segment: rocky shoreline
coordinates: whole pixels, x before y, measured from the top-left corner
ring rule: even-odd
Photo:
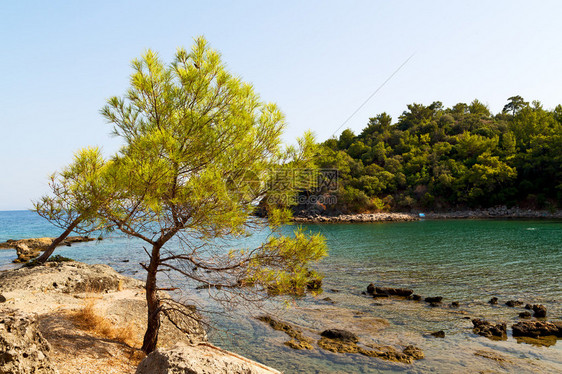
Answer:
[[[12,262],[17,263],[25,263],[30,261],[39,256],[41,251],[46,250],[56,238],[44,237],[41,238],[35,238],[15,240],[10,239],[5,242],[0,243],[0,249],[10,249],[12,248],[16,250],[17,258]],[[73,244],[93,241],[98,240],[102,240],[101,238],[97,239],[86,236],[69,236],[60,242],[56,247],[65,246],[70,246]]]
[[[511,208],[500,206],[486,209],[464,210],[441,212],[396,212],[359,213],[357,214],[325,214],[321,213],[299,214],[293,217],[293,221],[299,223],[350,223],[373,222],[400,222],[417,221],[423,219],[439,220],[444,219],[562,219],[562,210],[553,211],[524,209],[515,207]]]
[[[508,300],[503,304],[509,308],[524,307],[525,311],[518,313],[519,318],[526,319],[535,318],[535,320],[526,320],[512,324],[512,336],[522,338],[546,338],[544,342],[534,340],[534,344],[539,344],[549,345],[548,341],[553,338],[556,339],[562,338],[562,321],[546,321],[547,311],[545,305],[524,303],[522,300]],[[376,286],[371,282],[362,294],[376,299],[381,298],[397,297],[418,302],[425,301],[430,307],[446,307],[452,309],[459,308],[460,304],[458,301],[453,301],[448,305],[444,304],[442,296],[423,297],[417,294],[411,289]],[[497,322],[491,322],[487,320],[478,318],[472,319],[474,333],[488,338],[494,339],[507,340],[507,323],[503,321]],[[492,306],[496,306],[500,303],[498,297],[493,297],[487,302]],[[430,334],[436,337],[443,338],[445,337],[444,331],[438,331]],[[532,315],[529,311],[533,311]]]
[[[233,373],[278,374],[279,371],[214,346],[208,342],[206,333],[202,326],[192,320],[181,328],[189,334],[181,334],[173,324],[164,318],[160,329],[159,348],[144,359],[139,348],[146,325],[146,304],[142,282],[122,275],[106,265],[89,265],[73,261],[69,262],[50,262],[42,266],[26,267],[0,272],[0,361],[0,373],[26,374],[115,373],[159,374],[183,372],[196,373],[223,372]],[[92,313],[92,304],[99,321],[106,323],[109,329],[127,332],[128,340],[124,341],[109,336],[99,330],[83,330],[84,309]]]

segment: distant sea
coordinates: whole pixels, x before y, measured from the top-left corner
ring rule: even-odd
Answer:
[[[424,350],[426,358],[412,365],[394,364],[353,354],[335,354],[316,349],[311,351],[295,351],[282,344],[287,337],[252,319],[246,311],[226,320],[220,316],[209,316],[224,333],[211,334],[212,340],[221,346],[289,373],[367,373],[390,372],[426,373],[437,372],[477,372],[491,368],[501,372],[562,372],[562,341],[548,347],[517,342],[511,335],[507,341],[494,341],[472,334],[470,320],[464,317],[482,317],[511,324],[519,321],[517,314],[524,309],[504,307],[505,301],[518,299],[528,303],[539,303],[547,306],[549,320],[562,320],[562,221],[490,220],[427,220],[416,222],[304,225],[305,229],[326,235],[331,255],[315,266],[324,276],[324,294],[318,297],[306,297],[295,301],[296,308],[287,309],[282,313],[284,319],[302,326],[314,325],[306,311],[327,305],[321,298],[329,297],[342,312],[354,311],[359,315],[387,319],[391,325],[378,337],[359,336],[364,340],[397,345],[416,344]],[[104,263],[127,275],[142,279],[144,273],[138,263],[147,260],[140,242],[116,234],[101,241],[83,243],[57,249],[57,253],[88,263]],[[26,211],[0,212],[0,240],[59,235],[60,231],[32,212]],[[374,300],[360,294],[370,282],[383,286],[407,287],[424,296],[444,296],[444,308],[430,308],[424,303],[391,299]],[[513,358],[513,363],[502,367],[498,362],[473,354],[480,350],[491,350]],[[9,267],[16,254],[14,250],[0,250],[0,267]],[[187,282],[184,286],[195,298],[204,299],[207,291],[196,291]],[[429,331],[445,330],[446,339],[438,339],[428,336]],[[495,308],[486,302],[492,297],[498,297],[501,303]],[[454,312],[446,305],[457,300],[462,306]],[[249,241],[257,243],[262,237],[258,234]]]

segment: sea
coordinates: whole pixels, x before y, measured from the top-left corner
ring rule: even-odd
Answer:
[[[323,275],[323,294],[297,298],[282,298],[257,305],[245,303],[219,303],[216,290],[196,289],[197,285],[176,276],[165,275],[161,283],[180,285],[181,291],[175,296],[189,299],[209,313],[204,316],[212,327],[209,333],[210,340],[217,345],[288,373],[562,373],[562,340],[523,340],[512,337],[509,326],[520,321],[519,312],[524,311],[523,306],[509,307],[504,304],[509,300],[519,300],[526,304],[543,304],[548,310],[547,320],[562,321],[562,221],[534,220],[476,220],[424,220],[413,222],[322,224],[307,224],[302,226],[306,231],[325,235],[330,254],[313,267]],[[356,332],[364,346],[391,346],[397,348],[414,345],[423,349],[426,358],[411,364],[395,363],[356,354],[332,353],[315,347],[311,350],[295,350],[283,344],[290,338],[253,318],[267,312],[302,329],[306,335],[318,340],[318,333],[327,328],[342,328]],[[142,242],[113,232],[102,240],[58,248],[55,253],[83,262],[108,264],[123,274],[141,279],[146,275],[139,263],[147,261]],[[30,211],[0,211],[0,241],[35,237],[56,236],[62,231]],[[395,298],[372,298],[363,294],[369,282],[381,286],[411,288],[418,295],[443,297],[442,306],[432,307],[427,303]],[[471,317],[507,322],[509,332],[506,340],[492,340],[472,333]],[[233,243],[231,248],[250,247],[262,241],[269,233],[257,232],[249,238]],[[14,267],[15,250],[0,250],[0,269],[5,270]],[[445,333],[445,338],[435,338],[430,333],[441,330]],[[493,297],[499,298],[497,306],[487,303]],[[282,229],[289,234],[297,226],[287,226]],[[449,304],[454,301],[460,303],[457,309]]]

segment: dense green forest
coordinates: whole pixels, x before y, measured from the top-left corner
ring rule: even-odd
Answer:
[[[554,110],[544,109],[539,101],[526,102],[519,95],[509,98],[502,112],[494,115],[482,102],[475,100],[471,104],[459,103],[449,108],[437,101],[430,105],[410,104],[394,124],[389,114],[383,113],[370,119],[366,127],[357,135],[348,129],[321,144],[316,164],[321,168],[339,169],[339,185],[336,192],[337,204],[325,208],[342,212],[356,212],[384,210],[483,208],[499,205],[552,209],[562,207],[562,106],[558,105]]]

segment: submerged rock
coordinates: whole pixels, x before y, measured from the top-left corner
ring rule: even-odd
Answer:
[[[492,305],[497,305],[498,303],[498,299],[497,297],[493,297],[487,302]]]
[[[445,336],[445,332],[442,330],[434,332],[433,332],[429,335],[431,335],[437,338],[444,338]]]
[[[309,350],[313,349],[313,346],[307,341],[298,340],[294,339],[292,339],[284,343],[285,345],[293,349],[300,350]]]
[[[331,329],[323,331],[320,335],[323,337],[335,340],[338,340],[348,342],[358,342],[359,340],[357,336],[355,334],[345,330],[337,329]]]
[[[423,300],[429,303],[441,303],[443,299],[443,297],[439,297],[441,296],[437,297],[427,297]]]
[[[304,335],[300,330],[289,324],[275,319],[270,316],[261,316],[256,318],[267,324],[275,330],[285,332],[292,339],[284,343],[286,345],[292,348],[297,349],[311,349],[313,348],[311,344],[312,340]]]
[[[522,336],[535,338],[539,337],[550,336],[562,337],[562,322],[533,321],[523,321],[517,323],[512,326],[513,336],[518,337]]]
[[[507,339],[506,333],[507,331],[507,326],[505,322],[501,322],[495,324],[485,320],[479,319],[472,319],[473,326],[473,333],[489,338],[498,338],[503,340]]]
[[[410,364],[417,360],[425,358],[423,352],[420,348],[413,346],[408,346],[401,352],[396,348],[388,346],[370,346],[374,349],[368,349],[360,346],[355,342],[347,340],[343,340],[331,339],[323,336],[318,342],[318,346],[323,349],[337,353],[358,353],[369,357],[373,357],[391,361],[406,363]]]
[[[367,293],[376,297],[398,296],[407,297],[411,296],[413,294],[413,290],[409,289],[402,288],[384,287],[378,287],[371,283],[367,287]]]
[[[406,346],[403,351],[403,355],[404,354],[411,357],[415,360],[419,360],[425,358],[423,351],[418,347],[412,345]]]
[[[531,313],[528,311],[522,311],[524,312],[520,312],[519,315],[520,318],[529,318],[531,317]]]
[[[375,290],[374,290],[376,294],[386,294],[390,296],[396,296],[407,297],[413,294],[413,290],[409,289],[402,288],[382,287],[375,287]]]

